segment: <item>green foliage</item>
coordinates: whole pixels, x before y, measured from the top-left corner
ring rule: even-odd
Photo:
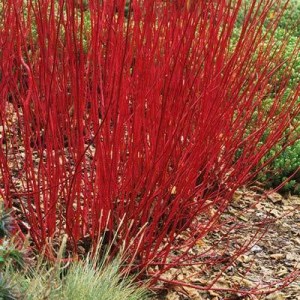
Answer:
[[[24,260],[25,256],[23,252],[15,248],[13,241],[13,239],[9,239],[11,236],[14,226],[14,220],[11,215],[9,211],[7,211],[2,207],[0,215],[0,237],[1,241],[0,246],[0,270],[2,270],[5,264],[9,263],[14,264],[14,266],[18,268],[24,266]]]
[[[268,187],[276,187],[286,180],[294,173],[295,173],[300,166],[300,141],[297,141],[294,145],[287,147],[270,165],[266,174],[260,176],[259,179],[265,182]],[[291,0],[288,8],[281,20],[276,35],[278,45],[284,41],[286,37],[286,33],[289,33],[285,56],[287,59],[292,54],[297,42],[299,42],[300,32],[300,24],[299,20],[300,10],[300,0]],[[281,190],[283,192],[289,192],[297,194],[300,194],[300,175],[298,171],[293,178],[285,184]],[[294,63],[289,88],[291,91],[300,81],[300,57],[298,56]],[[300,130],[297,127],[292,129],[294,132]],[[279,149],[282,146],[278,145]],[[285,92],[288,94],[289,90]]]
[[[279,27],[290,32],[292,32],[293,36],[300,37],[300,18],[299,20],[300,12],[300,1],[298,0],[290,0],[287,11],[286,12],[281,19],[279,25]]]
[[[17,292],[11,284],[11,283],[8,279],[4,278],[1,274],[0,279],[0,300],[15,300],[19,299],[19,296]]]
[[[276,39],[274,47],[279,49],[283,43],[287,43],[284,52],[284,59],[280,63],[282,64],[281,68],[274,79],[270,83],[271,87],[270,92],[265,98],[264,102],[264,107],[266,114],[271,107],[276,93],[277,87],[285,76],[285,60],[288,60],[293,54],[295,47],[299,42],[300,32],[300,0],[291,0],[279,23],[279,27],[277,28],[275,37]],[[288,179],[291,175],[295,173],[300,166],[300,140],[293,145],[283,149],[286,139],[282,138],[282,143],[273,148],[264,158],[262,164],[281,150],[282,152],[269,166],[258,175],[258,180],[262,181],[266,187],[273,188],[278,186]],[[300,81],[300,58],[298,55],[294,61],[288,88],[283,96],[286,98]],[[288,192],[300,194],[300,175],[298,171],[292,180],[286,183],[281,190],[283,192]],[[245,14],[241,11],[237,18],[236,27],[232,39],[232,47],[236,43],[243,23]],[[287,135],[294,134],[300,130],[299,125],[296,127],[291,119],[291,131],[286,133]],[[265,25],[267,27],[270,22],[274,22],[273,17],[275,16],[271,10]],[[250,5],[250,0],[244,0],[245,9]],[[273,11],[279,8],[274,4]],[[300,116],[294,123],[299,123]],[[255,124],[255,113],[253,121]],[[264,137],[262,137],[262,144],[264,141]],[[251,127],[251,123],[248,125]]]
[[[15,286],[12,280],[11,276],[7,276],[8,266],[13,267],[16,271],[20,269],[19,268],[24,266],[24,260],[25,256],[24,253],[15,248],[15,247],[11,240],[7,239],[11,236],[11,232],[14,226],[13,223],[13,219],[8,211],[7,211],[2,207],[0,215],[0,237],[1,241],[0,246],[0,300],[14,300],[19,299],[19,295],[18,290]]]
[[[69,265],[46,264],[42,259],[36,268],[24,274],[16,273],[11,275],[25,299],[32,300],[46,299],[53,300],[79,300],[83,299],[90,300],[121,300],[125,299],[132,300],[140,300],[147,299],[147,294],[146,289],[136,286],[130,278],[121,276],[120,271],[121,260],[117,259],[109,263],[106,263],[96,266],[93,260],[87,259],[85,261],[79,262],[74,262]]]
[[[282,182],[286,181],[289,177],[295,173],[293,179],[284,184],[280,191],[283,192],[290,192],[296,194],[300,194],[300,171],[299,167],[300,161],[300,141],[297,141],[294,145],[286,148],[273,162],[260,176],[260,180],[264,182],[268,188],[275,187],[279,186]],[[280,145],[277,150],[273,149],[269,155],[275,154],[275,151],[280,150]]]
[[[0,239],[2,239],[5,237],[6,237],[10,236],[13,229],[14,228],[13,219],[11,216],[9,211],[7,211],[2,207],[1,211],[0,222]]]
[[[3,209],[0,218],[0,227],[3,234],[0,246],[0,300],[15,300],[19,299],[38,300],[43,299],[56,300],[80,300],[84,299],[89,300],[121,300],[125,299],[132,300],[140,300],[147,299],[147,293],[145,288],[139,287],[134,283],[133,279],[121,274],[121,269],[122,259],[117,257],[114,261],[109,261],[109,250],[103,251],[100,243],[99,247],[101,255],[96,255],[92,258],[88,257],[82,261],[75,261],[69,264],[67,263],[63,264],[59,262],[63,255],[65,242],[61,247],[58,254],[57,262],[52,263],[42,257],[38,258],[35,266],[33,267],[29,264],[24,252],[14,248],[13,239],[8,239],[13,218],[6,212]]]
[[[23,271],[19,271],[12,265],[12,261],[6,261],[6,265],[3,276],[0,279],[0,299],[7,300],[21,299],[32,300],[46,299],[53,300],[80,300],[84,299],[89,300],[121,300],[125,299],[132,300],[140,300],[147,299],[147,293],[145,288],[137,287],[133,280],[127,276],[122,276],[120,272],[121,260],[117,259],[111,262],[98,265],[92,260],[88,259],[78,262],[73,262],[69,265],[51,264],[41,258],[34,268],[27,267]]]
[[[11,261],[15,266],[16,267],[22,267],[24,264],[24,253],[18,250],[10,243],[6,241],[6,243],[3,243],[0,247],[0,267],[2,266],[9,261]]]

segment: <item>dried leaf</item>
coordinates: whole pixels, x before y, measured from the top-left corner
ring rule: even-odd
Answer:
[[[165,299],[168,300],[180,300],[180,296],[177,292],[173,291],[169,291],[168,294],[167,294]]]
[[[204,299],[200,296],[199,291],[193,288],[185,287],[183,287],[183,289],[186,293],[186,295],[190,298],[188,299],[195,300],[202,300]]]
[[[300,238],[296,237],[298,238],[293,238],[292,241],[296,243],[296,244],[300,246]]]
[[[286,299],[284,295],[280,292],[276,292],[278,293],[273,293],[267,296],[266,299],[267,300],[282,300]]]
[[[249,256],[245,255],[241,255],[237,260],[240,262],[245,263],[247,263],[251,261],[253,259]]]
[[[197,245],[200,247],[202,247],[206,246],[206,243],[201,239],[197,241]]]
[[[268,199],[270,199],[273,203],[277,203],[282,202],[283,198],[279,193],[274,192],[272,193],[267,195]]]
[[[281,277],[289,273],[288,269],[285,267],[283,266],[282,265],[276,273],[278,277],[279,275]]]
[[[272,254],[271,253],[270,258],[272,258],[276,260],[282,259],[286,256],[284,254],[280,253],[274,253],[276,254]]]
[[[248,288],[250,288],[254,286],[254,283],[251,281],[245,278],[237,276],[232,276],[232,278],[231,278],[233,282],[238,283],[238,284]]]
[[[272,209],[270,212],[270,214],[277,218],[281,217],[281,215],[280,211],[276,209]]]
[[[286,258],[288,260],[296,261],[300,261],[300,256],[294,253],[287,253]]]
[[[244,193],[242,191],[238,191],[238,190],[234,192],[233,197],[233,202],[238,202],[242,197]]]

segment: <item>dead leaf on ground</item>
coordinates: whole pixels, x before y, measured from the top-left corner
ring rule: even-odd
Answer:
[[[274,253],[276,254],[272,254],[271,253],[270,258],[277,260],[283,259],[285,256],[284,254],[280,253]]]
[[[266,300],[282,300],[286,299],[284,295],[280,292],[276,292],[276,293],[271,294],[266,297]]]
[[[175,291],[172,291],[168,292],[167,296],[166,296],[165,300],[180,300],[180,295]]]
[[[277,218],[280,218],[281,216],[281,212],[280,211],[276,209],[272,209],[270,212],[270,214]]]
[[[299,255],[295,253],[287,253],[286,258],[288,260],[296,261],[300,261],[300,255]]]
[[[267,198],[272,201],[272,202],[276,204],[277,203],[282,202],[283,198],[279,193],[274,192],[272,193],[267,195]]]

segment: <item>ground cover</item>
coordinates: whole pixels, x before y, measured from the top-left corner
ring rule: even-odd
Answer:
[[[166,277],[180,280],[195,285],[208,286],[217,276],[221,276],[213,286],[217,290],[205,291],[200,291],[188,286],[181,286],[165,285],[165,293],[154,299],[180,300],[185,299],[201,300],[238,299],[264,299],[281,300],[285,299],[294,300],[300,299],[300,217],[299,212],[300,198],[295,196],[285,198],[274,192],[267,194],[262,190],[258,192],[255,188],[241,190],[238,196],[223,216],[223,220],[234,219],[236,224],[241,223],[246,227],[236,227],[232,232],[231,241],[221,239],[222,231],[217,231],[199,242],[193,251],[201,252],[205,249],[213,249],[214,255],[232,257],[238,247],[246,242],[253,231],[246,225],[264,224],[267,230],[259,241],[250,247],[249,251],[239,256],[233,265],[228,264],[226,268],[226,260],[211,268],[205,268],[201,265],[170,270]],[[233,291],[236,285],[242,285],[245,292],[262,283],[267,287],[268,283],[273,282],[273,293],[262,295],[246,295]],[[292,278],[296,279],[291,283],[289,282]],[[221,291],[228,289],[232,292]],[[247,212],[241,215],[242,210]],[[274,284],[275,280],[279,284]],[[283,288],[276,291],[279,287]]]

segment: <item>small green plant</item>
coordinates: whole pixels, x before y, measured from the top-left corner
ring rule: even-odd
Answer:
[[[99,267],[95,267],[93,260],[87,259],[84,261],[78,262],[74,262],[69,265],[61,266],[45,264],[41,264],[29,274],[16,275],[14,279],[18,284],[25,299],[36,300],[42,299],[61,300],[79,300],[83,299],[90,300],[121,300],[125,299],[132,300],[140,300],[147,299],[147,293],[145,288],[141,288],[136,286],[131,279],[122,277],[120,273],[121,260],[117,259],[109,263],[104,264]]]
[[[281,19],[279,25],[280,28],[286,29],[292,32],[294,36],[300,37],[300,23],[299,19],[300,11],[300,1],[298,0],[290,0],[289,3],[288,9]]]
[[[24,260],[25,256],[23,252],[15,248],[13,234],[15,230],[15,223],[14,219],[11,215],[10,211],[6,210],[2,205],[0,212],[0,270],[2,270],[4,266],[8,261],[12,261],[13,264],[17,267],[22,267],[24,264]]]
[[[64,238],[62,244],[58,252],[56,261],[52,262],[41,255],[37,257],[35,266],[21,264],[25,267],[21,270],[16,268],[15,261],[19,254],[18,252],[11,251],[0,253],[0,257],[3,257],[3,271],[0,283],[0,300],[13,300],[17,299],[32,300],[48,299],[51,300],[108,300],[142,300],[148,298],[148,293],[145,287],[138,287],[134,280],[122,272],[122,259],[120,256],[111,261],[109,259],[109,250],[105,251],[99,246],[100,251],[96,251],[96,255],[91,256],[90,253],[85,259],[78,261],[64,260],[66,240]],[[10,259],[8,260],[7,253]]]
[[[19,299],[17,291],[15,290],[10,281],[6,278],[5,279],[1,273],[0,278],[0,300],[15,300]]]
[[[12,268],[17,271],[24,266],[25,258],[24,252],[20,251],[16,249],[13,242],[13,238],[11,238],[12,233],[14,229],[14,220],[11,216],[10,212],[5,210],[2,206],[0,214],[0,240],[1,238],[0,247],[0,300],[14,300],[19,299],[19,290],[13,282],[12,278],[9,274],[9,269]]]
[[[300,141],[297,141],[296,143],[286,148],[268,167],[264,174],[259,175],[259,180],[263,181],[268,188],[276,188],[289,178],[290,176],[294,174],[293,178],[285,183],[279,191],[285,193],[289,192],[295,194],[300,194]],[[289,37],[285,55],[287,60],[292,53],[295,45],[299,42],[300,32],[300,23],[298,18],[300,11],[300,0],[292,0],[289,4],[289,8],[284,14],[280,22],[275,36],[277,40],[277,44],[280,45],[284,39],[286,34],[288,33]],[[288,95],[294,87],[300,80],[300,59],[298,55],[298,59],[294,63],[292,71],[292,75],[289,86],[285,94]],[[292,133],[300,130],[299,125],[297,126],[291,126]],[[295,123],[299,124],[299,116]],[[278,148],[283,147],[279,143]],[[276,87],[274,87],[275,92],[274,97],[276,92]],[[267,159],[268,155],[264,158]]]
[[[275,188],[281,185],[280,192],[287,193],[300,194],[300,171],[296,172],[300,167],[300,140],[284,149],[286,139],[284,138],[265,155],[261,162],[263,164],[279,151],[283,152],[263,170],[258,175],[258,180],[264,183],[267,188]],[[263,108],[266,114],[270,110],[278,93],[278,89],[285,77],[285,71],[284,66],[292,55],[296,45],[299,43],[300,31],[299,13],[300,13],[300,0],[291,0],[288,4],[287,8],[279,22],[278,27],[274,35],[275,43],[274,47],[280,48],[283,43],[287,43],[281,62],[281,68],[273,80],[269,82],[270,88],[269,93],[265,98],[263,102]],[[298,56],[291,67],[292,69],[288,87],[284,93],[282,98],[287,99],[300,81],[300,57]],[[241,11],[239,15],[231,42],[231,46],[234,46],[242,28],[242,25],[245,20],[245,14]],[[286,137],[292,134],[295,136],[299,131],[299,115],[295,120],[291,120],[290,128],[286,132]],[[264,25],[264,32],[268,31],[268,27],[274,20],[275,11],[279,8],[275,4],[270,11]],[[247,137],[253,125],[251,121],[245,134]],[[269,133],[266,130],[266,134],[262,135],[261,143],[262,145]],[[254,112],[252,120],[255,124],[258,112]],[[244,3],[247,6],[251,5],[251,1],[245,0]],[[237,151],[237,156],[239,156],[241,151]],[[290,180],[288,180],[293,174],[295,176]],[[278,106],[278,112],[282,109]]]
[[[27,261],[25,252],[17,249],[14,244],[14,239],[13,234],[15,227],[15,223],[11,213],[2,207],[0,213],[0,300],[16,300],[20,299],[37,300],[43,299],[58,300],[80,300],[84,299],[89,300],[121,300],[125,299],[132,300],[140,300],[147,299],[147,292],[145,288],[139,287],[133,282],[133,279],[121,274],[122,259],[118,256],[114,261],[109,261],[109,246],[106,244],[106,251],[103,250],[104,243],[101,239],[98,246],[99,251],[92,258],[89,254],[85,260],[62,264],[60,261],[64,255],[66,241],[64,238],[57,256],[57,261],[52,263],[45,259],[41,256],[37,258],[34,268]]]
[[[294,145],[287,147],[277,159],[275,159],[265,172],[259,176],[259,179],[265,183],[266,187],[271,188],[275,188],[280,185],[285,181],[288,180],[281,188],[280,192],[286,193],[289,192],[295,194],[300,194],[300,141],[297,141]],[[287,179],[291,177],[293,174],[293,178],[290,180]]]
[[[9,261],[12,261],[16,268],[22,267],[24,264],[24,253],[16,249],[13,244],[12,245],[9,241],[5,241],[0,247],[0,267],[2,266]]]
[[[0,239],[2,239],[10,236],[14,228],[14,224],[13,219],[9,211],[7,211],[2,207],[1,211],[0,222]]]

